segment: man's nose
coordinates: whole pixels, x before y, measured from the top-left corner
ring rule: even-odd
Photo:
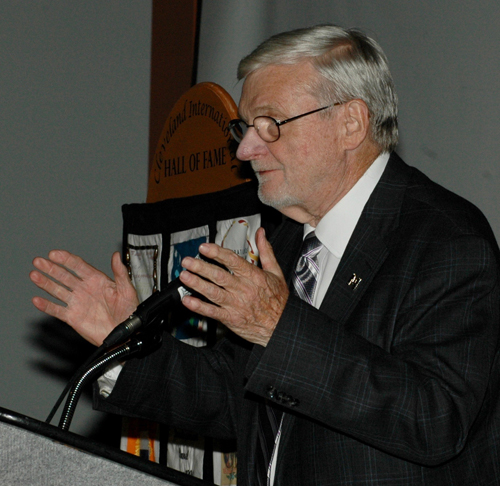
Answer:
[[[240,143],[236,153],[237,159],[244,161],[253,160],[259,158],[259,156],[265,155],[268,151],[266,142],[261,139],[254,127],[249,127],[245,135]]]

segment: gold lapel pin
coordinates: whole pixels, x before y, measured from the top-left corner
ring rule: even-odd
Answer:
[[[361,282],[362,280],[362,278],[358,277],[354,272],[353,274],[349,282],[348,281],[348,286],[351,287],[352,290],[355,290]]]

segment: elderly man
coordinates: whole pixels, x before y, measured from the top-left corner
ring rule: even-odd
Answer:
[[[237,438],[239,459],[238,485],[316,485],[397,485],[500,484],[500,401],[498,248],[486,220],[474,206],[430,181],[419,171],[406,165],[393,151],[397,142],[397,100],[385,57],[379,46],[361,33],[332,26],[319,26],[280,34],[263,43],[240,63],[239,76],[244,82],[239,111],[241,119],[232,122],[232,133],[239,142],[238,159],[250,161],[259,181],[259,198],[283,213],[285,221],[268,242],[262,229],[256,234],[262,268],[255,268],[233,253],[212,244],[202,244],[200,253],[226,266],[231,273],[198,259],[185,258],[181,281],[207,298],[184,297],[183,303],[188,309],[223,322],[233,333],[209,350],[190,347],[168,338],[159,351],[142,360],[125,364],[109,397],[100,399],[100,408],[116,413],[143,416],[215,437]],[[134,310],[138,300],[117,254],[112,262],[116,283],[68,252],[54,251],[47,259],[35,258],[34,266],[58,280],[63,286],[34,271],[30,277],[40,287],[67,304],[66,308],[35,297],[34,304],[41,310],[66,321],[95,345]]]

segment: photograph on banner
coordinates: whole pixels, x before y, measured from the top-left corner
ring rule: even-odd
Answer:
[[[261,223],[261,214],[229,219],[217,222],[217,234],[214,242],[224,248],[230,249],[240,256],[244,258],[252,264],[257,265],[259,260],[257,246],[255,240],[255,234]]]
[[[172,233],[170,239],[170,254],[168,262],[168,270],[169,282],[178,278],[182,270],[181,262],[186,256],[195,257],[198,255],[198,249],[201,244],[209,241],[209,228],[207,224],[202,226],[178,232]],[[193,314],[188,317],[184,322],[173,322],[173,328],[172,335],[178,339],[189,342],[189,344],[197,346],[202,346],[206,344],[205,339],[198,334],[201,332],[206,332],[207,328],[206,320],[202,319],[198,316]]]
[[[129,234],[127,238],[127,244],[125,258],[125,263],[127,267],[134,286],[138,294],[139,300],[142,302],[154,292],[160,289],[161,281],[162,240],[162,234],[143,235]]]

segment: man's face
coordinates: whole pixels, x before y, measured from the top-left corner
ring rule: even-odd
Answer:
[[[316,222],[342,197],[347,168],[342,142],[342,105],[292,121],[280,127],[281,137],[275,142],[269,143],[262,140],[254,129],[250,128],[238,148],[237,158],[250,161],[259,181],[259,196],[264,203],[276,208],[288,216],[301,222]],[[308,62],[295,65],[272,65],[257,70],[246,77],[239,106],[240,117],[250,125],[257,116],[270,116],[278,120],[283,120],[321,107],[317,99],[307,91],[307,86],[319,75]]]

